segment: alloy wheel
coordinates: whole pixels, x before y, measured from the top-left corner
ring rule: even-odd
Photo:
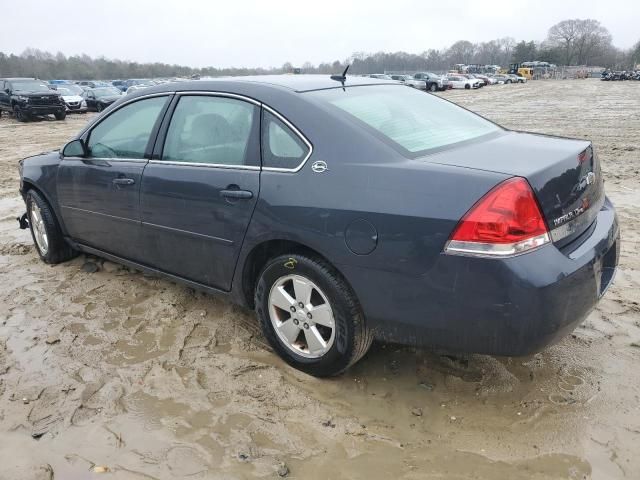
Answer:
[[[38,205],[34,202],[31,202],[30,219],[36,243],[42,255],[46,255],[49,248],[49,241],[41,211]]]
[[[331,306],[326,296],[316,284],[307,278],[299,275],[289,275],[279,278],[273,285],[269,294],[269,316],[275,331],[282,343],[291,351],[306,358],[320,358],[330,350],[334,342],[335,336],[335,321]]]

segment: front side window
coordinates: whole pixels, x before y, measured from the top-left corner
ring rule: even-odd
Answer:
[[[400,88],[390,85],[321,90],[307,93],[325,101],[330,105],[349,115],[359,123],[373,130],[376,135],[400,149],[406,156],[415,157],[430,150],[444,147],[502,131],[500,127],[479,116],[435,96],[425,94],[414,89]]]
[[[309,153],[309,146],[294,132],[283,122],[273,114],[265,110],[263,116],[263,130],[262,135],[263,157],[263,167],[275,168],[296,169],[302,163]]]
[[[253,164],[257,161],[257,155],[252,155],[250,145],[258,108],[253,104],[233,98],[209,96],[183,96],[179,101],[173,114],[166,136],[162,159],[170,161],[207,164],[237,166]]]
[[[91,132],[88,140],[89,154],[90,158],[115,158],[140,159],[144,158],[145,151],[152,131],[160,113],[168,99],[167,96],[158,97],[140,100],[121,108],[110,115],[96,126]]]

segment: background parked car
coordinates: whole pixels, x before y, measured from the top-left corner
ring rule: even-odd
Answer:
[[[501,74],[496,74],[492,76],[498,83],[509,84],[513,83],[513,79],[507,75]]]
[[[86,102],[88,109],[100,112],[117,100],[123,95],[121,91],[113,86],[109,87],[102,87],[89,89],[82,94]]]
[[[107,82],[99,81],[79,81],[75,82],[82,87],[96,88],[101,87],[110,86]]]
[[[415,79],[409,75],[401,74],[393,74],[389,76],[394,80],[400,81],[406,85],[423,90],[427,90],[426,82],[422,80]]]
[[[472,75],[478,79],[483,81],[485,85],[492,85],[496,83],[493,79],[485,75],[479,73],[475,73]]]
[[[52,87],[63,99],[68,113],[76,112],[77,113],[86,113],[88,109],[87,104],[83,96],[84,91],[80,86],[70,83],[66,84],[61,82],[60,84],[52,85]]]
[[[148,88],[153,85],[147,84],[137,84],[131,86],[127,88],[125,93],[127,94],[127,95],[143,89]]]
[[[111,82],[113,86],[117,88],[123,92],[126,92],[127,88],[125,81],[121,80],[115,80]]]
[[[0,80],[0,111],[12,112],[18,121],[27,121],[36,116],[42,116],[53,114],[57,120],[62,120],[66,117],[65,104],[63,100],[58,93],[50,89],[48,84],[44,81],[33,78],[5,78]]]
[[[477,79],[470,79],[460,75],[448,75],[447,78],[453,89],[476,89],[480,87],[480,81]]]
[[[385,80],[392,80],[390,76],[386,74],[369,74],[364,76],[368,77]]]
[[[426,89],[433,92],[445,90],[450,88],[448,81],[445,77],[429,72],[419,72],[414,75],[414,79],[422,80],[426,82]]]
[[[526,82],[526,78],[519,76],[515,74],[507,74],[507,75],[510,79],[511,77],[512,83],[524,83]]]

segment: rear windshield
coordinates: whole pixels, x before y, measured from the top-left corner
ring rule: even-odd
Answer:
[[[471,140],[502,131],[500,127],[466,110],[433,95],[403,86],[383,85],[322,90],[307,93],[318,98],[343,111],[374,130],[385,139],[398,146],[412,157],[428,151]]]

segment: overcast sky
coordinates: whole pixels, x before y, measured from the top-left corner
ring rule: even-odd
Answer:
[[[324,61],[343,60],[354,52],[403,51],[418,53],[430,48],[443,48],[457,40],[484,41],[506,36],[521,40],[543,40],[549,27],[561,20],[571,18],[593,18],[599,20],[613,34],[613,43],[620,48],[629,48],[640,39],[640,0],[469,0],[419,1],[399,0],[334,1],[250,0],[221,1],[217,0],[115,0],[91,2],[76,0],[35,1],[23,0],[6,3],[0,0],[4,5],[0,33],[0,51],[19,54],[28,47],[71,55],[80,53],[144,62],[155,61],[200,67],[207,66],[226,67],[279,66],[288,61],[297,66],[309,61],[315,64]]]

